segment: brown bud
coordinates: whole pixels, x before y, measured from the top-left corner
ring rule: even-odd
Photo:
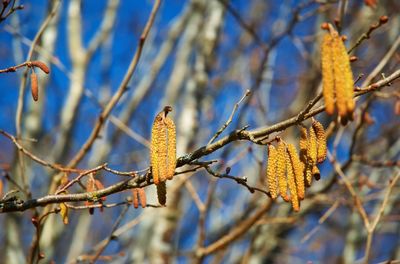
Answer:
[[[389,18],[388,16],[384,15],[382,16],[381,16],[379,20],[380,24],[384,24],[388,22]]]
[[[321,25],[321,29],[325,30],[329,30],[329,24],[327,22],[323,22]]]
[[[349,60],[351,61],[349,62],[354,62],[358,60],[358,57],[356,56],[350,56]]]

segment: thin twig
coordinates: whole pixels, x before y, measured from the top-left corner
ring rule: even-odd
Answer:
[[[240,103],[248,96],[251,94],[250,90],[246,90],[245,94],[242,97],[234,106],[232,111],[228,119],[225,123],[215,134],[210,140],[207,145],[209,145],[217,139],[220,134],[227,128],[232,121],[233,117],[236,112],[238,108]]]

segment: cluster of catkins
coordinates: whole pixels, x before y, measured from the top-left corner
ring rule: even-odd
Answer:
[[[341,123],[346,124],[349,120],[353,120],[353,114],[355,107],[353,87],[354,81],[350,63],[350,59],[342,39],[341,37],[331,24],[325,23],[323,28],[330,31],[324,35],[321,45],[321,61],[322,71],[323,93],[325,104],[325,109],[327,114],[331,115],[335,113],[335,106],[336,106],[338,114],[341,118]]]
[[[166,180],[170,180],[173,178],[176,166],[176,129],[173,120],[166,115],[172,110],[172,106],[166,106],[155,118],[152,128],[151,137],[151,146],[150,150],[151,170],[154,183],[157,188],[158,201],[162,205],[166,205]]]
[[[299,212],[300,206],[300,200],[305,199],[305,188],[311,185],[313,177],[318,181],[320,177],[320,173],[317,164],[323,162],[326,158],[327,149],[326,142],[326,137],[324,128],[320,122],[313,120],[312,125],[307,132],[306,127],[301,127],[300,146],[300,153],[298,154],[294,145],[285,142],[279,138],[276,147],[271,144],[268,147],[267,182],[271,198],[275,199],[280,195],[285,202],[291,201],[294,210]]]

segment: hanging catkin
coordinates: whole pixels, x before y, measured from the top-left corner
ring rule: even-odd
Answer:
[[[33,70],[32,70],[30,78],[31,80],[31,93],[34,100],[34,101],[38,101],[39,94],[38,87],[38,83],[37,76]]]
[[[321,57],[322,75],[323,91],[323,95],[325,102],[325,109],[328,114],[333,115],[335,107],[334,99],[335,89],[335,85],[333,65],[332,51],[333,37],[329,34],[325,34],[322,41],[321,48]]]
[[[278,190],[276,174],[277,151],[274,146],[270,144],[268,147],[268,154],[267,175],[267,182],[270,194],[272,199],[276,199],[279,194]]]
[[[307,143],[307,153],[306,174],[306,180],[307,186],[310,186],[312,182],[312,178],[313,174],[312,170],[314,166],[317,162],[317,140],[316,135],[314,130],[311,126],[309,129],[309,135]]]
[[[166,182],[160,182],[157,186],[157,192],[158,200],[161,205],[165,205],[166,203]]]
[[[313,120],[312,125],[313,128],[315,132],[317,140],[317,162],[320,163],[321,163],[326,159],[327,151],[326,135],[325,130],[322,124],[316,120]]]
[[[294,171],[293,167],[289,153],[289,151],[285,151],[285,160],[287,172],[287,179],[289,187],[290,194],[290,198],[292,205],[292,206],[295,211],[299,211],[299,201],[298,197],[296,184]]]
[[[338,113],[342,120],[342,123],[346,123],[347,121],[352,119],[353,112],[355,107],[353,87],[354,80],[350,64],[350,59],[343,42],[337,31],[334,30],[332,25],[328,24],[329,33],[324,35],[321,45],[321,58],[323,85],[323,94],[325,102],[326,111],[329,115],[334,113],[334,98],[336,98],[336,104],[338,111]]]
[[[305,196],[304,175],[304,166],[299,157],[293,144],[289,144],[288,143],[287,148],[289,154],[291,166],[293,168],[293,172],[294,172],[297,190],[297,195],[300,200],[303,200]]]
[[[290,199],[288,195],[287,194],[287,190],[286,169],[286,150],[285,143],[280,139],[278,143],[277,150],[277,166],[276,171],[277,169],[277,175],[279,186],[279,192],[284,201],[290,201]]]
[[[156,185],[168,179],[172,179],[175,170],[176,164],[176,135],[174,122],[166,115],[173,109],[169,106],[166,106],[155,118],[152,128],[151,139],[151,146],[150,150],[151,154],[151,166],[152,170],[153,180]]]

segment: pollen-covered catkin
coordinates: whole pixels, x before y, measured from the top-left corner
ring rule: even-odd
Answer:
[[[335,93],[335,83],[333,66],[332,47],[333,41],[333,37],[328,33],[324,35],[321,46],[321,59],[322,73],[323,91],[323,95],[325,103],[325,109],[327,113],[331,115],[334,113],[335,107],[334,97]]]
[[[339,115],[344,118],[352,119],[352,115],[355,107],[353,96],[354,94],[353,89],[353,85],[354,81],[352,72],[350,64],[349,56],[347,52],[344,44],[340,36],[336,36],[333,43],[332,47],[333,51],[332,52],[335,75],[336,96]]]
[[[157,115],[154,121],[152,129],[151,140],[151,149],[150,147],[151,155],[151,166],[152,170],[153,180],[156,185],[161,182],[166,180],[165,174],[167,170],[166,162],[167,158],[167,149],[166,145],[167,139],[167,130],[164,124],[163,112]]]
[[[300,157],[305,157],[307,152],[308,139],[308,135],[307,130],[305,127],[301,126],[300,129],[300,138],[299,142],[300,152]]]
[[[326,135],[325,130],[322,124],[316,120],[314,120],[313,119],[312,126],[315,132],[317,140],[317,163],[322,163],[326,158],[327,152],[327,148]]]
[[[277,151],[274,146],[270,144],[269,146],[268,144],[268,154],[267,175],[267,183],[271,197],[272,199],[276,199],[279,194],[277,182],[276,173],[276,172]]]
[[[283,140],[279,140],[277,148],[277,169],[276,167],[279,187],[279,192],[284,201],[290,201],[290,199],[288,195],[287,194],[287,190],[286,169],[286,157],[285,159],[286,153],[286,149],[285,144]]]
[[[166,182],[164,181],[165,182],[160,182],[157,186],[156,184],[158,200],[161,205],[165,205],[166,203],[166,193],[167,195],[166,186]]]
[[[38,101],[39,92],[38,89],[38,83],[37,76],[33,70],[30,77],[31,81],[31,93],[34,100],[34,101]]]
[[[287,171],[287,179],[289,187],[290,194],[290,198],[292,205],[292,206],[295,211],[299,211],[299,206],[300,208],[298,197],[294,171],[290,156],[288,151],[286,151],[285,154],[285,159]]]
[[[316,134],[312,126],[309,129],[309,136],[308,140],[307,151],[308,163],[312,164],[310,165],[315,165],[317,162],[317,139]]]
[[[176,134],[174,122],[167,116],[168,112],[172,110],[171,106],[166,106],[156,117],[153,123],[152,130],[151,139],[150,156],[153,180],[156,185],[168,179],[172,179],[175,170],[176,164]]]
[[[176,164],[176,129],[173,120],[168,117],[165,117],[165,122],[167,129],[167,171],[166,178],[170,180],[173,178],[175,172]]]
[[[305,196],[304,175],[304,166],[299,157],[293,144],[289,144],[288,143],[287,148],[289,154],[291,165],[292,166],[295,177],[296,184],[297,190],[297,195],[300,200],[303,200]]]

